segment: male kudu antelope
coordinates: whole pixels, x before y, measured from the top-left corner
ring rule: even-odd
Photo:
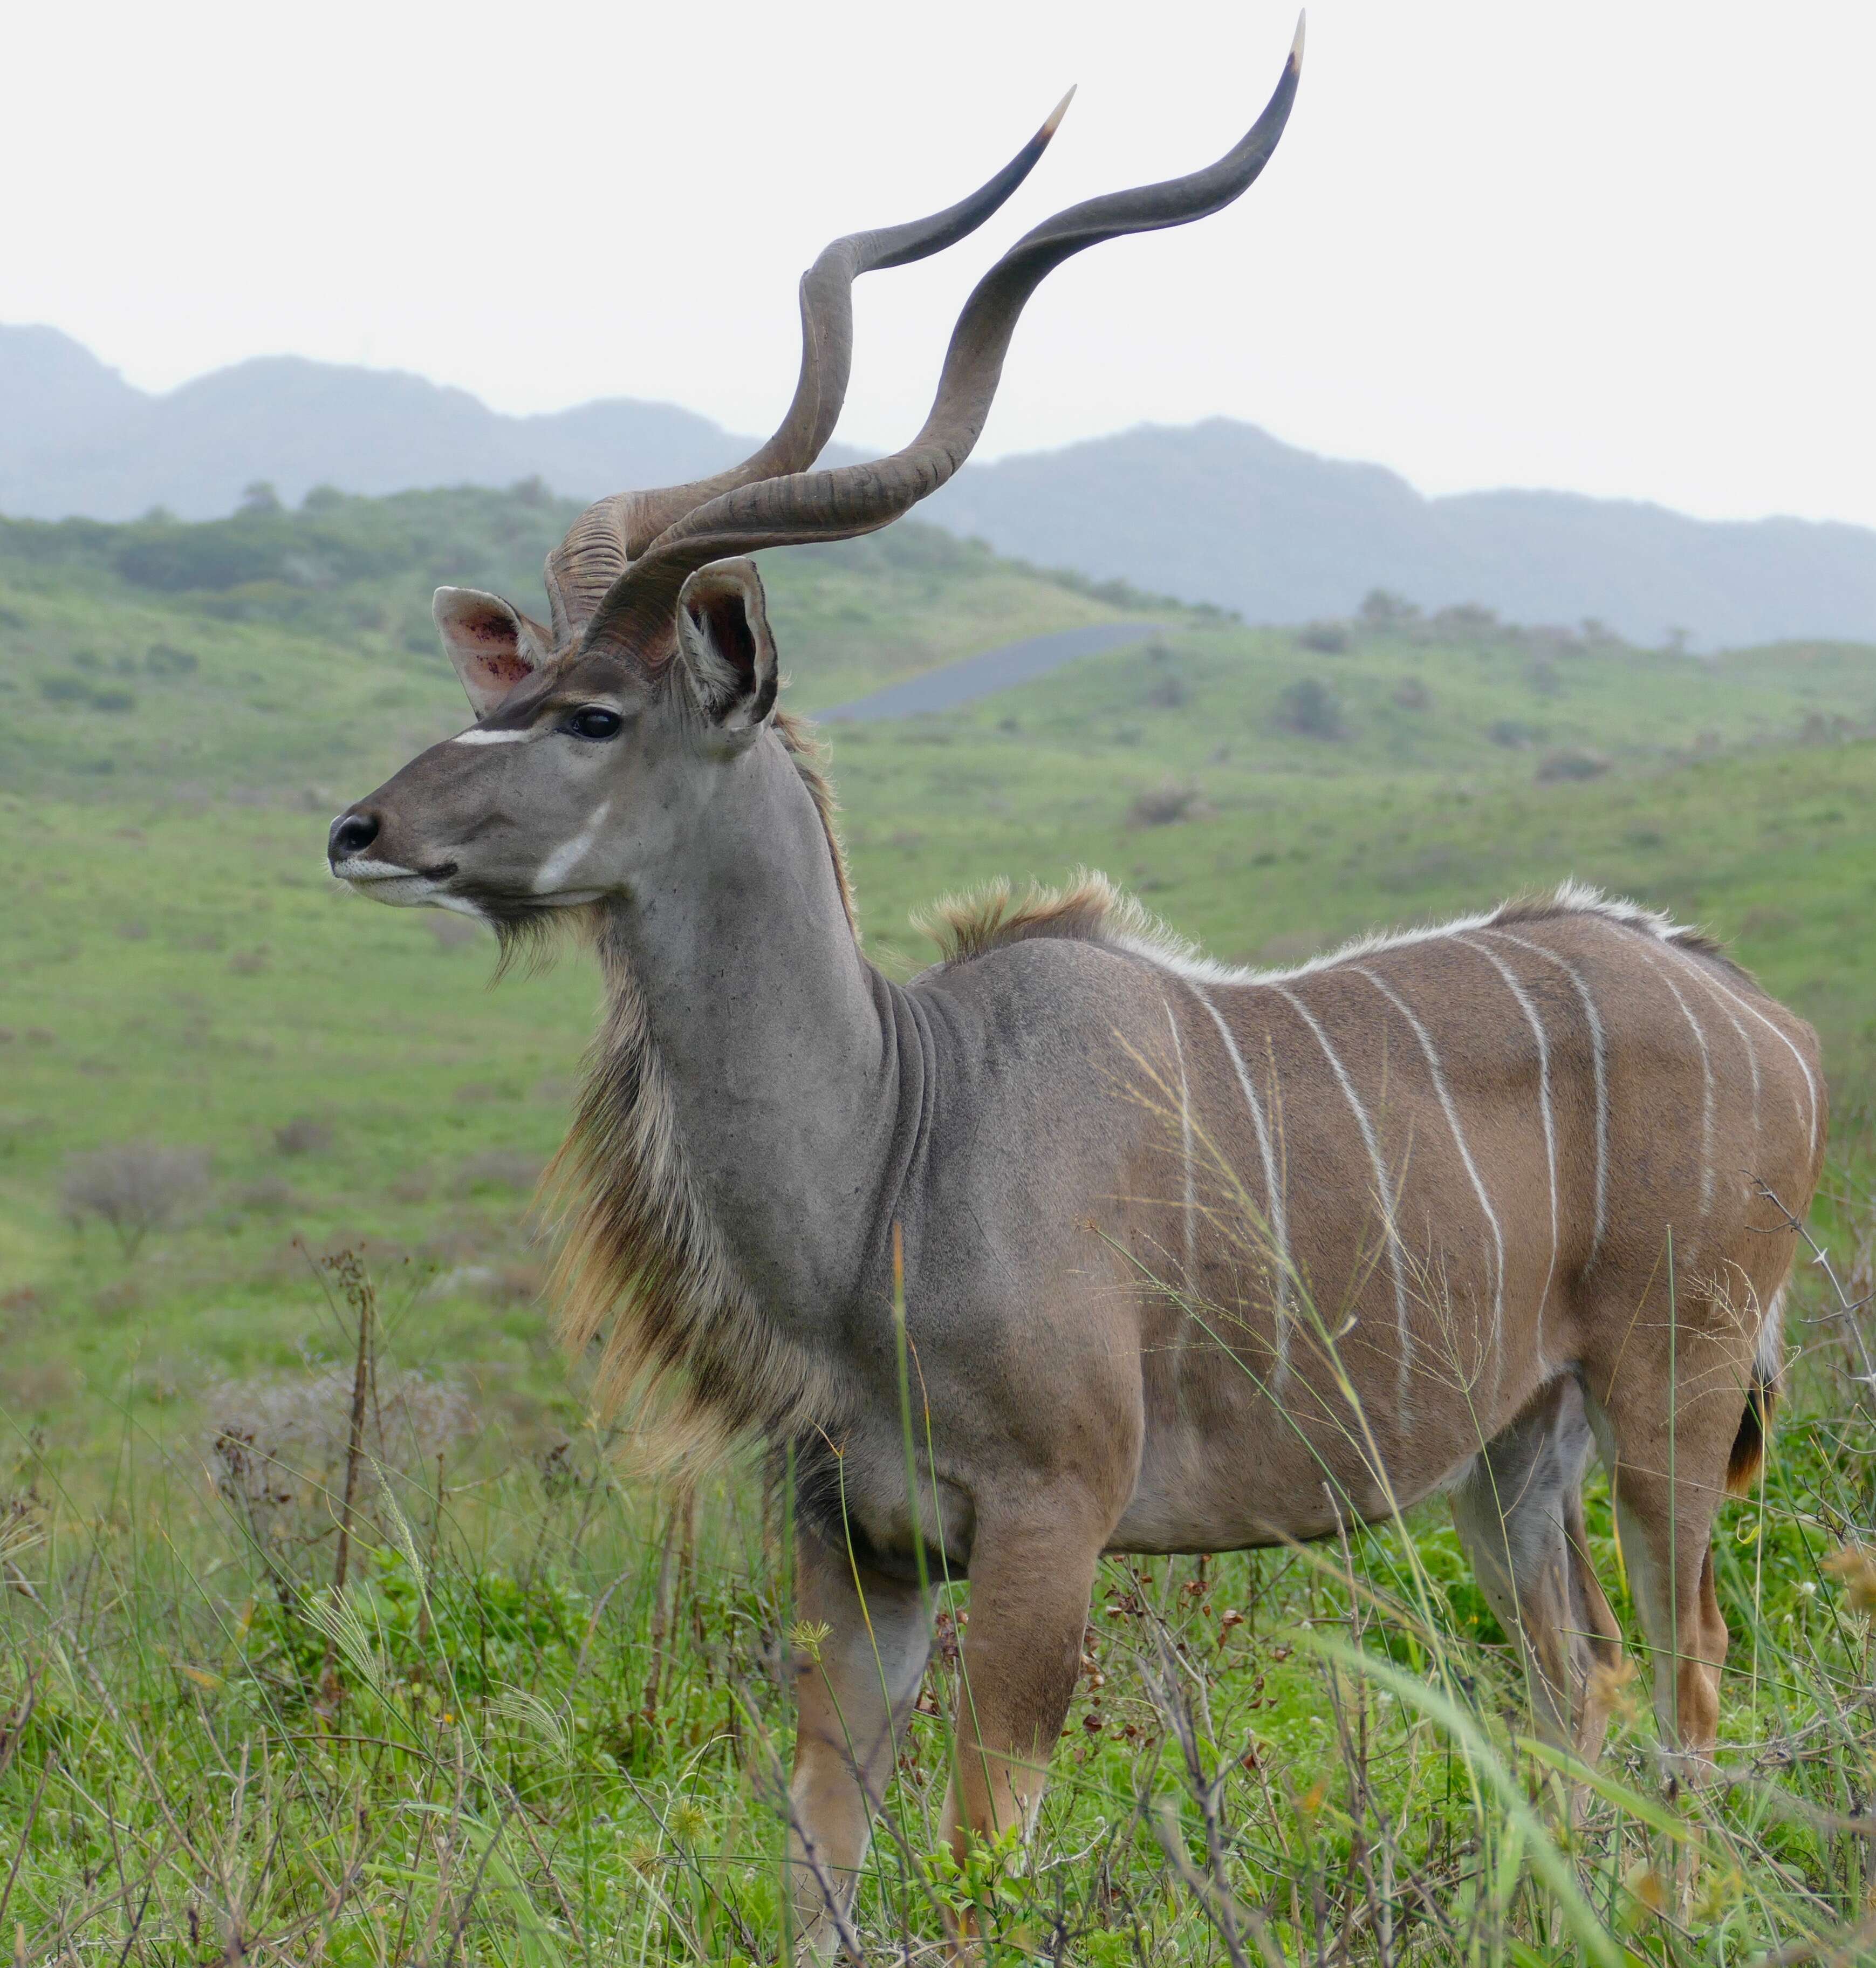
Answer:
[[[927,223],[836,242],[804,280],[804,366],[789,418],[749,463],[705,483],[600,502],[548,560],[549,626],[490,595],[441,590],[435,613],[480,721],[425,753],[333,824],[332,869],[365,895],[477,914],[511,941],[554,920],[581,923],[596,943],[611,1006],[557,1171],[564,1237],[555,1288],[574,1345],[600,1342],[613,1392],[656,1393],[678,1428],[793,1445],[799,1486],[799,1610],[830,1630],[815,1660],[799,1662],[794,1854],[802,1916],[824,1945],[840,1921],[932,1639],[921,1571],[969,1575],[968,1701],[949,1821],[956,1840],[1030,1817],[1075,1682],[1092,1584],[1102,1552],[1198,1552],[1318,1536],[1447,1488],[1483,1587],[1524,1653],[1540,1724],[1593,1754],[1618,1629],[1586,1559],[1580,1481],[1593,1441],[1614,1478],[1629,1571],[1654,1655],[1663,1738],[1693,1769],[1713,1753],[1726,1632],[1716,1603],[1709,1533],[1722,1493],[1755,1466],[1780,1365],[1779,1298],[1819,1169],[1826,1115],[1813,1034],[1700,936],[1583,889],[1357,946],[1289,972],[1247,973],[1206,963],[1093,877],[1063,892],[954,908],[944,961],[904,987],[861,953],[826,785],[778,702],[775,643],[750,551],[881,528],[951,477],[978,437],[1020,309],[1047,270],[1086,245],[1215,212],[1250,185],[1278,141],[1297,83],[1298,53],[1248,136],[1207,171],[1074,207],[1030,232],[990,271],[962,311],[925,429],[895,456],[813,473],[847,378],[852,277],[959,238],[1014,189],[1053,125],[976,198]],[[891,1298],[895,1225],[933,1460],[909,1494]]]

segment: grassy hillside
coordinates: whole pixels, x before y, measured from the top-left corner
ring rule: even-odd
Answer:
[[[619,1485],[548,1335],[526,1205],[558,1135],[597,997],[585,960],[488,989],[492,947],[461,918],[373,908],[334,887],[319,858],[329,812],[466,714],[427,623],[437,579],[501,587],[525,604],[561,511],[521,498],[450,493],[182,528],[0,527],[0,828],[15,878],[0,931],[0,1559],[18,1590],[0,1594],[0,1873],[21,1856],[11,1905],[30,1960],[79,1943],[115,1959],[220,1959],[238,1928],[251,1960],[444,1960],[584,1961],[763,1959],[775,1946],[774,1824],[757,1793],[788,1726],[771,1666],[790,1616],[784,1578],[752,1484],[727,1479],[690,1510]],[[1580,1932],[1525,1862],[1544,1833],[1511,1808],[1539,1778],[1503,1718],[1520,1712],[1512,1659],[1436,1511],[1332,1554],[1109,1567],[1034,1866],[928,1886],[943,1742],[921,1719],[862,1917],[871,1947],[936,1932],[936,1895],[990,1892],[1003,1953],[1103,1963],[1228,1958],[1153,1828],[1169,1798],[1206,1867],[1202,1801],[1182,1770],[1163,1645],[1183,1644],[1227,1769],[1221,1872],[1286,1960],[1742,1963],[1865,1918],[1871,1589],[1825,1562],[1871,1522],[1868,1415],[1822,1274],[1807,1272],[1797,1331],[1812,1343],[1768,1491],[1726,1520],[1721,1584],[1735,1638],[1725,1730],[1736,1785],[1666,1814],[1635,1702],[1566,1859],[1593,1905]],[[1823,1031],[1844,1143],[1876,1073],[1868,969],[1876,847],[1876,650],[1807,645],[1700,661],[1447,613],[1282,634],[1157,610],[1169,633],[952,715],[836,732],[833,752],[869,948],[899,975],[927,960],[910,913],[943,889],[1101,865],[1221,956],[1286,962],[1375,923],[1432,918],[1574,874],[1708,923]],[[766,570],[798,701],[826,703],[943,658],[1125,609],[938,536],[904,528],[860,547],[779,558]],[[321,1626],[354,1332],[344,1278],[319,1261],[351,1249],[377,1280],[381,1354],[351,1642]],[[167,1151],[174,1204],[131,1254],[84,1204],[96,1154],[137,1141]],[[1876,1232],[1847,1175],[1823,1226],[1849,1260]],[[1600,1479],[1590,1513],[1599,1568],[1633,1630]],[[1380,1665],[1353,1672],[1323,1656],[1345,1637]]]
[[[322,828],[332,811],[466,714],[426,617],[428,589],[440,576],[520,593],[567,510],[520,496],[460,493],[327,503],[204,526],[0,526],[0,814],[15,847],[20,903],[0,924],[0,1274],[39,1308],[13,1335],[0,1373],[36,1412],[102,1374],[134,1379],[121,1342],[128,1324],[189,1379],[293,1355],[312,1289],[286,1245],[364,1236],[436,1267],[499,1270],[518,1309],[493,1325],[467,1314],[450,1348],[503,1351],[497,1330],[539,1348],[532,1264],[517,1227],[531,1173],[555,1141],[595,997],[584,960],[487,992],[488,946],[459,918],[370,908],[323,876]],[[836,731],[834,758],[869,947],[901,974],[927,960],[909,917],[935,895],[998,876],[1055,880],[1082,863],[1102,866],[1221,956],[1288,961],[1377,923],[1425,919],[1574,875],[1709,924],[1823,1031],[1839,1097],[1859,1097],[1876,1064],[1876,1030],[1861,987],[1876,846],[1876,653],[1849,646],[1790,646],[1707,661],[1504,626],[1473,610],[1291,634],[1176,613],[1166,636],[945,716]],[[771,557],[767,571],[796,701],[811,705],[1011,636],[1116,613],[1114,604],[930,532],[903,528],[849,548]],[[175,1141],[210,1155],[211,1184],[128,1277],[95,1231],[75,1240],[57,1200],[72,1157],[133,1137]],[[102,1291],[115,1294],[113,1324],[73,1318]]]
[[[317,495],[299,511],[261,508],[225,521],[183,526],[159,518],[128,526],[0,522],[0,784],[16,790],[110,798],[160,793],[277,799],[312,786],[321,806],[335,803],[326,787],[382,775],[409,753],[467,721],[462,699],[430,620],[430,593],[439,584],[490,587],[545,617],[541,565],[578,509],[524,487],[505,494],[467,489],[372,500]],[[933,529],[911,526],[869,540],[770,556],[766,575],[802,704],[826,704],[1016,637],[1120,617],[1147,601],[1123,587],[1037,574]]]

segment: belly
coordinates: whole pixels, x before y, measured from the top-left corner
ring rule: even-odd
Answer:
[[[1266,1379],[1235,1369],[1229,1355],[1202,1363],[1186,1361],[1185,1374],[1149,1391],[1140,1469],[1131,1498],[1109,1542],[1111,1549],[1146,1554],[1224,1551],[1324,1537],[1351,1524],[1383,1520],[1446,1488],[1481,1448],[1526,1406],[1554,1370],[1529,1348],[1513,1348],[1499,1372],[1460,1374],[1420,1357],[1405,1375],[1386,1348],[1364,1363],[1345,1342],[1339,1374],[1325,1365],[1290,1370],[1280,1392]]]

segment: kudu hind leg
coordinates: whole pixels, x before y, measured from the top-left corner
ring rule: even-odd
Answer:
[[[1726,1490],[1728,1466],[1742,1402],[1743,1368],[1687,1329],[1671,1374],[1663,1361],[1656,1375],[1639,1364],[1605,1381],[1607,1398],[1590,1406],[1609,1468],[1629,1584],[1651,1652],[1655,1707],[1661,1744],[1676,1774],[1696,1780],[1710,1770],[1717,1740],[1720,1680],[1729,1636],[1715,1594],[1711,1532]]]
[[[1606,1672],[1620,1661],[1619,1630],[1589,1562],[1580,1492],[1592,1436],[1575,1382],[1566,1377],[1551,1383],[1525,1411],[1482,1450],[1451,1499],[1454,1520],[1482,1589],[1506,1631],[1520,1646],[1535,1720],[1544,1734],[1591,1759],[1599,1753],[1607,1720]]]
[[[789,1793],[791,1885],[798,1935],[817,1956],[832,1955],[870,1843],[872,1817],[884,1794],[929,1656],[932,1630],[928,1599],[918,1588],[875,1575],[804,1528],[797,1537],[796,1684],[797,1723],[794,1771]]]

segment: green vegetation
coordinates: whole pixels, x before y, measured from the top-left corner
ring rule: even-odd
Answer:
[[[528,489],[254,507],[212,526],[0,524],[0,816],[14,905],[0,917],[0,1936],[23,1960],[569,1962],[765,1959],[778,1945],[772,1773],[789,1729],[774,1669],[791,1618],[778,1526],[746,1473],[674,1495],[626,1483],[548,1338],[527,1196],[560,1131],[597,993],[584,959],[487,990],[493,947],[460,918],[377,909],[333,890],[319,858],[330,812],[467,715],[427,620],[435,581],[496,586],[526,607],[568,510]],[[925,960],[909,914],[942,889],[1101,865],[1222,957],[1288,962],[1375,923],[1433,918],[1574,874],[1708,923],[1826,1035],[1842,1158],[1819,1230],[1860,1297],[1876,1225],[1852,1154],[1876,1067],[1876,1018],[1862,985],[1876,887],[1876,651],[1806,645],[1699,661],[1453,611],[1266,632],[1046,575],[913,526],[766,567],[797,704],[823,705],[1013,636],[1130,613],[1170,625],[1161,636],[949,716],[833,734],[868,948],[901,974]],[[1000,1960],[1687,1963],[1871,1958],[1876,1744],[1871,1411],[1853,1322],[1816,1269],[1803,1274],[1805,1358],[1763,1491],[1722,1520],[1720,1590],[1733,1635],[1722,1785],[1667,1801],[1638,1698],[1570,1831],[1522,1725],[1515,1665],[1436,1510],[1340,1549],[1106,1568],[1083,1680],[1033,1854],[962,1879],[935,1863],[943,1724],[917,1720],[859,1915],[869,1960],[931,1940],[940,1899],[986,1897]],[[376,1281],[375,1356],[345,1592],[332,1592],[363,1278]],[[1602,1487],[1590,1511],[1599,1568],[1635,1639]],[[934,1668],[930,1707],[949,1708],[957,1670]]]

